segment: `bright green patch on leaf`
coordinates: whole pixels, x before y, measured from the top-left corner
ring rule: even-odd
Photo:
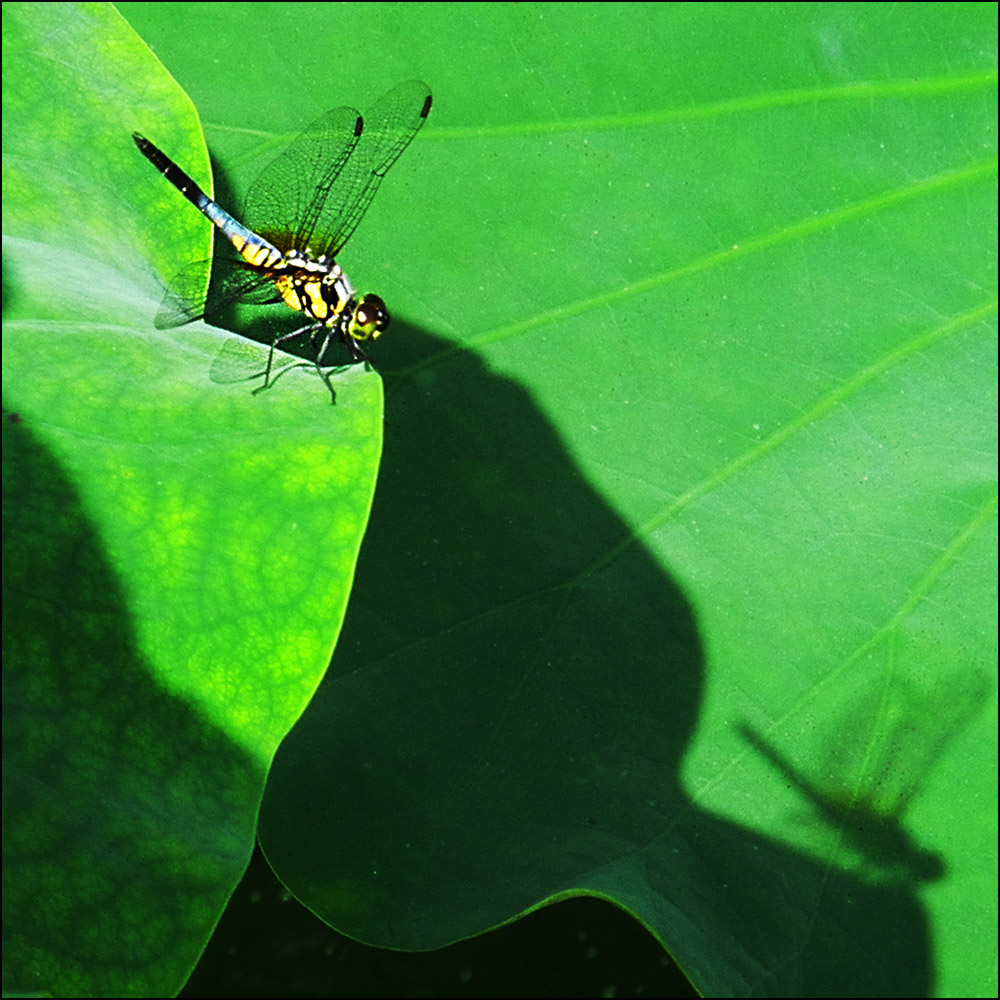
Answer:
[[[170,274],[208,253],[207,225],[136,152],[130,132],[151,123],[191,151],[187,168],[202,177],[206,162],[189,102],[116,12],[105,5],[7,4],[4,9],[4,815],[5,987],[68,996],[169,996],[182,986],[249,859],[263,781],[278,743],[309,700],[328,662],[340,626],[367,517],[381,445],[381,384],[356,368],[342,377],[336,407],[318,378],[292,371],[268,392],[254,397],[250,385],[217,386],[209,369],[228,335],[201,324],[162,332],[152,322]]]

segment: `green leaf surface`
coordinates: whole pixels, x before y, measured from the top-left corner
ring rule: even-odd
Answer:
[[[601,894],[638,916],[707,995],[995,995],[995,625],[996,7],[982,4],[389,5],[123,5],[123,10],[192,97],[222,170],[224,203],[238,205],[265,154],[330,105],[367,102],[401,79],[427,79],[436,107],[413,152],[396,168],[348,250],[354,281],[380,289],[400,322],[378,348],[387,390],[386,461],[333,672],[277,757],[262,810],[261,841],[284,882],[324,919],[358,939],[398,948],[429,948],[480,932],[563,895]],[[138,242],[171,226],[176,206],[123,151],[96,162],[125,164],[144,194],[125,212],[111,196],[68,245],[72,253],[94,228]],[[99,243],[73,298],[78,311],[99,261],[144,274],[147,263]],[[155,368],[168,381],[206,365],[197,335],[183,332],[181,358]],[[265,399],[268,420],[301,426],[280,384]],[[259,639],[244,623],[228,663],[258,662]],[[179,254],[158,237],[143,255],[163,275]],[[39,203],[34,226],[60,247],[61,220]],[[228,583],[259,588],[258,560]],[[180,134],[161,141],[194,173]],[[190,617],[188,643],[206,643],[204,618]],[[49,281],[32,300],[37,312],[58,293]],[[44,359],[63,365],[55,336],[47,334]],[[145,117],[115,125],[161,136]],[[266,620],[283,628],[295,595]],[[237,387],[214,405],[250,404]],[[286,553],[280,530],[264,549]],[[101,93],[101,114],[120,113]]]
[[[394,948],[436,948],[570,893],[603,894],[640,917],[706,995],[989,995],[994,992],[995,714],[985,703],[995,688],[995,8],[873,5],[536,5],[309,11],[308,29],[347,37],[356,51],[385,53],[389,81],[404,38],[436,96],[419,180],[421,297],[410,314],[425,319],[380,354],[387,385],[386,459],[352,604],[331,676],[277,756],[262,809],[261,844],[284,881],[310,908],[353,937]],[[282,21],[257,69],[295,61],[296,28]],[[414,232],[409,204],[396,215],[401,240]]]
[[[4,87],[4,969],[5,990],[67,996],[161,996],[175,994],[189,974],[249,859],[264,778],[277,745],[306,705],[325,669],[341,622],[369,509],[381,445],[381,382],[356,368],[341,378],[336,408],[318,379],[297,368],[258,397],[245,384],[223,387],[210,382],[210,366],[228,336],[203,324],[157,332],[152,321],[172,272],[209,254],[208,226],[133,147],[132,130],[153,131],[209,189],[207,160],[190,103],[114,8],[101,4],[4,4]]]

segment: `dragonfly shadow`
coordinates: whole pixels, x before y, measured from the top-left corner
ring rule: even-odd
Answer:
[[[944,857],[917,844],[903,822],[908,806],[947,747],[978,715],[989,696],[990,684],[984,674],[972,669],[932,680],[904,675],[897,669],[889,685],[877,674],[846,693],[840,705],[830,711],[828,725],[810,734],[814,746],[799,738],[800,751],[809,757],[814,775],[794,763],[760,733],[744,721],[736,726],[738,734],[811,806],[812,818],[800,823],[804,848],[841,859],[841,863],[873,882],[893,880],[916,884],[937,881],[947,875]]]
[[[880,813],[847,789],[823,789],[794,765],[772,744],[750,726],[741,723],[736,729],[742,738],[768,762],[812,807],[820,829],[811,826],[819,849],[825,848],[835,855],[839,847],[852,851],[861,859],[861,870],[868,879],[904,879],[914,883],[937,881],[946,874],[945,864],[940,854],[919,847],[903,825],[900,816]]]
[[[403,950],[428,950],[510,919],[538,901],[575,888],[614,899],[653,926],[695,983],[718,982],[719,968],[727,968],[726,995],[931,995],[934,973],[926,914],[908,881],[877,884],[701,810],[680,783],[681,761],[698,722],[706,666],[697,620],[685,594],[613,508],[591,488],[545,415],[524,387],[426,332],[397,322],[374,358],[386,386],[385,436],[379,483],[346,618],[329,676],[276,757],[259,827],[263,847],[281,877],[313,908],[324,907],[292,878],[300,854],[337,857],[337,894],[372,903],[344,917],[352,937]],[[378,868],[378,899],[371,900],[373,866]],[[317,773],[337,777],[314,786]]]

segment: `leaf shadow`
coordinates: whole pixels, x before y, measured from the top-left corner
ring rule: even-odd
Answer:
[[[38,417],[3,411],[4,887],[5,979],[25,992],[169,995],[178,989],[201,951],[251,853],[254,804],[261,779],[261,766],[215,725],[207,725],[199,707],[166,686],[141,651],[130,601],[75,481],[32,428]],[[37,905],[41,887],[50,900],[47,906]],[[150,920],[154,912],[161,920],[154,933]]]
[[[357,940],[404,950],[434,949],[504,923],[544,902],[586,892],[615,900],[652,929],[698,988],[716,995],[930,996],[934,977],[928,922],[911,878],[878,885],[699,809],[680,784],[680,762],[696,727],[704,681],[703,645],[694,613],[679,586],[635,539],[620,515],[589,487],[544,414],[521,385],[421,330],[398,323],[374,359],[386,386],[385,441],[378,488],[346,619],[330,672],[311,705],[279,751],[266,789],[259,830],[264,852],[280,877],[308,907]],[[896,830],[871,834],[891,840]]]

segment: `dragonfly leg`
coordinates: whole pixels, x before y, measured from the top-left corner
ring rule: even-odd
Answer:
[[[323,380],[331,394],[331,403],[335,405],[336,393],[331,380],[329,371],[323,369],[322,362],[334,334],[337,329],[336,325],[332,326],[325,325],[317,328],[314,333],[313,340],[313,345],[316,352],[314,360],[315,367],[317,372]]]
[[[280,345],[301,336],[309,335],[311,339],[322,326],[314,325],[301,328],[292,332],[278,337],[271,343],[264,375],[264,381],[263,385],[254,390],[254,394],[267,389],[272,383],[271,375],[275,350]]]
[[[371,368],[371,361],[367,354],[357,341],[348,336],[344,338],[348,350],[354,362],[364,362],[367,370]]]

